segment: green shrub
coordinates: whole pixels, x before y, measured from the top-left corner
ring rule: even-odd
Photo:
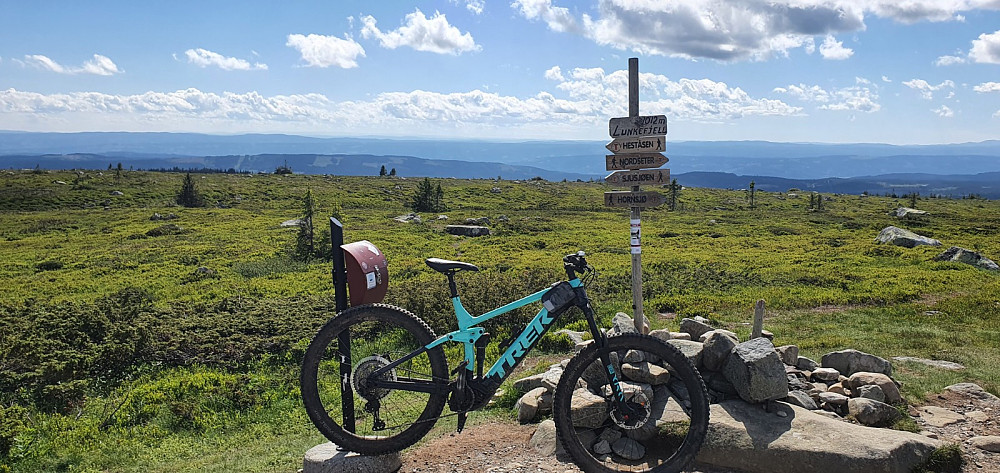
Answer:
[[[50,260],[48,261],[41,262],[36,265],[36,269],[41,272],[42,271],[49,271],[58,270],[63,267],[63,263],[59,261]]]

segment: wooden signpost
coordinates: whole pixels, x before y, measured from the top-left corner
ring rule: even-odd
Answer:
[[[629,116],[609,119],[609,133],[613,140],[605,147],[614,154],[606,155],[606,169],[614,172],[605,178],[607,183],[631,186],[631,191],[611,191],[604,194],[605,205],[612,207],[626,207],[631,209],[630,224],[630,250],[632,258],[632,280],[633,312],[636,331],[640,333],[648,333],[648,327],[645,323],[643,313],[641,255],[641,209],[661,206],[665,200],[664,195],[651,191],[640,191],[640,184],[666,185],[670,180],[669,169],[656,169],[669,161],[662,153],[666,148],[667,120],[665,115],[639,116],[638,85],[638,58],[630,58],[628,76]]]

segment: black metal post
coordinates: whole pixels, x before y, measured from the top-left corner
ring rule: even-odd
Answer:
[[[340,360],[340,377],[342,384],[342,400],[343,428],[351,433],[355,433],[355,419],[353,390],[350,384],[350,378],[352,367],[350,333],[346,330],[339,335],[338,341]],[[335,303],[338,314],[348,308],[347,285],[347,277],[343,251],[340,246],[344,244],[343,231],[343,225],[336,218],[330,217],[333,268],[332,272],[335,291]]]

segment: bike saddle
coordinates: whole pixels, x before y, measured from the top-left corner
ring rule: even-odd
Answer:
[[[478,272],[479,268],[473,264],[457,261],[446,260],[437,258],[427,258],[425,262],[429,267],[439,272],[444,273],[463,270]]]

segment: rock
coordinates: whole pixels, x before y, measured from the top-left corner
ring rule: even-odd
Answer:
[[[738,343],[724,334],[719,332],[715,332],[707,337],[703,345],[701,362],[706,370],[715,371],[721,370],[730,354]]]
[[[645,456],[645,447],[637,441],[627,437],[622,437],[613,443],[611,447],[613,452],[620,457],[631,460],[639,460]]]
[[[598,455],[602,455],[611,453],[612,451],[610,444],[607,440],[602,439],[595,444],[593,448],[593,452]]]
[[[558,364],[551,367],[549,370],[542,374],[541,385],[549,391],[554,392],[563,372],[562,366]]]
[[[936,261],[952,261],[964,263],[984,269],[995,271],[1000,271],[1000,267],[997,263],[977,252],[959,247],[953,246],[933,259]]]
[[[491,222],[488,217],[480,217],[478,218],[466,218],[464,222],[467,225],[489,225]]]
[[[403,223],[418,223],[416,224],[422,223],[421,217],[415,213],[408,213],[410,214],[401,215],[394,218],[395,221]]]
[[[539,411],[540,404],[542,395],[547,391],[542,386],[529,391],[518,400],[516,405],[518,412],[518,423],[525,424],[532,422]]]
[[[696,319],[688,318],[683,318],[680,323],[680,330],[681,332],[690,334],[692,340],[699,340],[702,335],[707,332],[713,330],[713,328],[705,323]]]
[[[1000,398],[986,391],[979,385],[972,383],[958,383],[945,388],[946,391],[964,396],[970,398],[985,401],[1000,402]]]
[[[987,451],[995,453],[1000,453],[1000,436],[976,436],[978,437],[973,437],[968,440],[971,446]]]
[[[928,213],[926,211],[920,210],[904,207],[899,207],[894,210],[889,212],[888,215],[897,217],[898,218],[902,218],[919,215],[924,215]]]
[[[666,386],[661,385],[654,388],[654,399],[651,405],[650,417],[655,420],[655,425],[660,426],[666,424],[680,424],[689,423],[690,417],[680,403],[674,391]]]
[[[794,364],[798,369],[806,371],[812,371],[816,370],[819,366],[819,364],[810,358],[799,356]]]
[[[574,427],[578,427],[594,429],[603,425],[609,414],[607,403],[604,398],[595,394],[584,388],[579,388],[574,391],[571,402],[572,420]]]
[[[566,329],[562,329],[554,333],[557,335],[565,335],[570,338],[571,341],[575,344],[581,343],[584,341],[583,337],[586,332],[579,332]]]
[[[834,473],[857,472],[908,473],[927,459],[940,443],[922,436],[907,432],[868,428],[829,418],[815,412],[781,402],[775,403],[777,409],[786,413],[786,417],[779,417],[757,406],[738,400],[730,400],[711,406],[709,431],[704,444],[696,458],[697,462],[711,465],[721,469],[773,473]]]
[[[860,398],[853,398],[848,401],[848,412],[852,416],[859,422],[864,425],[882,427],[888,427],[901,418],[900,412],[890,405],[885,403],[870,399]]]
[[[654,397],[654,391],[653,386],[647,383],[628,381],[620,381],[620,386],[625,396],[626,400],[630,400],[635,393],[641,393],[645,399],[643,402],[653,401]],[[602,389],[602,393],[608,398],[612,395],[611,386],[606,384]]]
[[[941,242],[935,239],[922,236],[904,229],[893,226],[889,226],[882,230],[875,240],[881,243],[887,243],[908,248],[912,248],[916,246],[922,245],[941,246]]]
[[[633,363],[622,363],[622,372],[625,377],[631,380],[655,386],[669,382],[670,374],[668,370],[657,365],[646,362]]]
[[[637,350],[629,350],[625,355],[623,359],[623,363],[637,363],[645,361],[644,352]]]
[[[657,330],[653,330],[649,332],[649,335],[662,341],[667,341],[673,338],[669,330],[663,329],[659,329]]]
[[[793,391],[790,391],[784,401],[810,410],[815,410],[819,408],[814,401],[805,391],[797,390]]]
[[[883,391],[885,398],[885,402],[896,404],[902,400],[901,395],[894,381],[883,373],[858,372],[851,375],[843,384],[853,392],[863,386],[872,385],[876,385]]]
[[[733,384],[741,398],[749,402],[760,402],[776,399],[782,399],[788,395],[788,388],[783,365],[769,340],[762,338],[758,338],[737,345],[727,359],[722,371],[726,378]]]
[[[56,184],[63,185],[67,185],[67,183],[65,181],[57,180],[53,182]]]
[[[697,340],[703,343],[707,338],[709,336],[714,333],[720,333],[730,338],[737,343],[739,343],[738,336],[733,332],[728,330],[722,329],[714,329],[704,333]]]
[[[436,220],[442,221],[443,220],[447,220],[450,218],[446,215],[444,215],[442,214],[437,216]]]
[[[846,387],[844,387],[842,382],[838,382],[832,384],[828,386],[828,392],[839,394],[850,397],[851,393]]]
[[[936,427],[942,427],[964,421],[966,420],[965,416],[947,409],[935,406],[920,406],[917,410],[921,418],[929,425]]]
[[[955,371],[964,370],[966,367],[958,363],[940,360],[931,360],[922,358],[903,356],[899,356],[891,358],[895,361],[915,363],[922,364],[933,367],[951,371]]]
[[[558,444],[554,420],[548,419],[541,422],[536,429],[530,440],[531,447],[540,454],[544,456],[551,456],[555,455]]]
[[[493,187],[490,192],[496,194],[498,194],[502,192],[501,188],[497,187]]]
[[[623,333],[631,333],[636,332],[633,318],[622,312],[617,312],[612,320],[612,326],[608,331],[608,335],[611,336]]]
[[[543,386],[542,380],[543,380],[545,373],[541,373],[523,378],[522,378],[514,382],[514,388],[520,391],[527,392]]]
[[[453,235],[473,237],[486,236],[490,235],[490,231],[489,227],[468,225],[448,225],[446,228],[446,232]]]
[[[679,349],[684,355],[694,366],[699,367],[701,366],[702,359],[703,343],[686,340],[672,339],[666,342]]]
[[[710,389],[726,395],[734,395],[738,397],[738,393],[732,384],[722,373],[715,371],[710,371],[706,370],[702,372],[703,379],[707,387]]]
[[[216,272],[208,267],[203,266],[199,266],[194,270],[192,274],[198,277],[210,277],[215,276]]]
[[[762,337],[767,339],[773,343],[774,335],[773,333],[767,330],[762,330],[761,335]]]
[[[845,376],[849,376],[857,372],[863,372],[882,373],[890,377],[892,373],[892,366],[886,359],[851,349],[824,354],[821,360],[822,366],[835,369]]]
[[[833,368],[817,368],[812,371],[812,378],[819,381],[835,381],[840,377],[840,372]]]
[[[670,336],[671,339],[686,340],[691,340],[691,335],[687,333],[679,332],[669,332]]]
[[[581,375],[581,377],[589,386],[593,386],[596,390],[598,386],[604,386],[608,384],[607,375],[607,371],[600,360],[596,360],[587,367]],[[621,368],[617,352],[612,352],[608,354],[612,363],[616,368],[616,370],[620,370]],[[591,339],[587,342],[593,342]]]
[[[398,452],[375,456],[367,456],[345,451],[338,450],[335,444],[329,442],[312,447],[305,453],[302,473],[340,473],[344,472],[361,473],[389,473],[394,472],[401,468],[401,454]]]
[[[279,227],[296,227],[301,225],[302,221],[299,219],[290,219],[281,223]],[[151,220],[160,220],[160,218],[155,218],[151,218]],[[154,214],[155,215],[152,217],[156,217],[160,214]],[[397,221],[398,219],[400,217],[397,217]]]
[[[110,192],[109,195],[114,196],[123,196],[124,194],[120,191],[115,190]]]
[[[886,397],[882,389],[877,385],[866,385],[860,387],[856,390],[852,390],[857,396],[857,397],[875,400],[881,402],[886,402]]]
[[[821,402],[828,403],[833,405],[838,406],[844,405],[848,403],[849,399],[847,396],[840,394],[832,392],[823,392],[818,395]]]
[[[775,349],[779,356],[779,357],[784,364],[792,366],[797,366],[799,349],[796,345],[783,345],[785,346],[776,347]]]
[[[990,419],[990,415],[983,411],[976,410],[978,411],[973,411],[965,412],[965,417],[970,420],[977,422],[986,422]]]

